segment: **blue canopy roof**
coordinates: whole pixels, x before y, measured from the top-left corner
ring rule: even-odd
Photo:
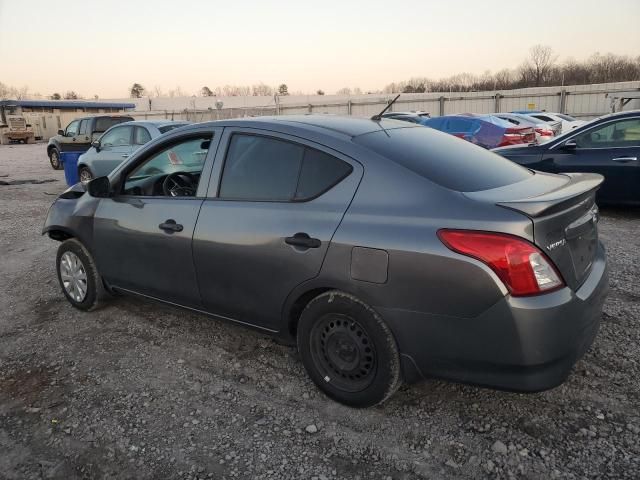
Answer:
[[[0,106],[14,106],[38,108],[106,108],[129,109],[135,108],[135,103],[120,103],[93,101],[52,100],[0,100]]]

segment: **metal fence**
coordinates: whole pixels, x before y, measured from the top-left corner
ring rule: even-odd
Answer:
[[[427,111],[433,116],[461,113],[489,113],[533,109],[564,113],[580,118],[589,119],[610,112],[612,108],[612,98],[623,92],[640,92],[640,81],[592,85],[547,87],[485,92],[464,92],[403,94],[392,107],[390,111]],[[230,108],[199,108],[209,99],[185,99],[186,105],[179,99],[163,99],[167,107],[185,107],[179,109],[151,111],[136,111],[132,114],[139,119],[159,118],[188,120],[196,122],[252,116],[321,113],[361,116],[371,116],[383,109],[394,95],[377,94],[373,95],[343,96],[324,96],[276,97],[269,106],[250,106],[252,102],[265,104],[264,97],[232,97],[221,99],[224,105],[237,105],[241,102],[248,106],[234,106]],[[628,104],[625,109],[640,108],[640,99]]]

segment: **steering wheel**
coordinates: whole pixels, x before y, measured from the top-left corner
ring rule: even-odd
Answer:
[[[196,177],[190,173],[181,171],[172,173],[166,176],[162,185],[162,189],[165,196],[195,196],[197,181]]]

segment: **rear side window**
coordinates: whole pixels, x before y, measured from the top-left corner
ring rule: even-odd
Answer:
[[[219,197],[229,199],[264,201],[299,201],[316,197],[329,189],[352,172],[352,166],[336,158],[317,150],[283,140],[263,136],[236,134],[232,136],[227,154],[221,182]]]
[[[88,132],[88,128],[89,120],[87,119],[81,121],[79,131],[79,135],[86,135]]]
[[[134,144],[137,145],[143,145],[150,141],[151,140],[151,136],[146,128],[137,126],[135,127],[134,140]]]
[[[527,179],[532,173],[528,170],[496,154],[468,142],[461,141],[450,135],[428,128],[412,127],[375,132],[355,137],[355,142],[381,155],[446,188],[463,192],[480,191],[516,183]]]

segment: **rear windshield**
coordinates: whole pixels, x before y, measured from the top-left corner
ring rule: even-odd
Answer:
[[[467,192],[486,190],[519,182],[527,179],[532,173],[528,170],[496,154],[468,142],[430,128],[418,127],[408,127],[376,132],[355,137],[355,142],[387,158],[442,186],[456,191]]]
[[[112,126],[121,123],[130,121],[134,120],[130,117],[102,117],[96,119],[94,131],[97,132],[104,132]]]
[[[180,123],[181,124],[175,124],[165,125],[158,128],[158,129],[160,132],[161,133],[165,133],[174,129],[187,125],[188,124],[184,124]]]

